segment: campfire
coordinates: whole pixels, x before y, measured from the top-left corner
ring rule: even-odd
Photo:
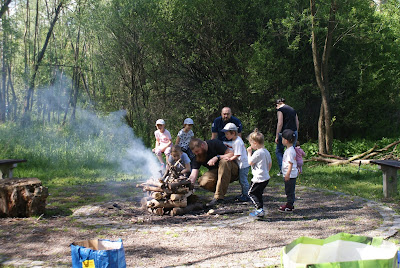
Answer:
[[[199,210],[203,209],[203,204],[196,203],[198,198],[193,193],[194,188],[188,177],[180,172],[182,166],[179,159],[174,165],[169,166],[162,177],[158,179],[151,178],[145,182],[136,186],[141,187],[146,194],[141,203],[143,207],[153,214],[160,215],[169,215],[173,216],[178,215],[183,215],[194,210]]]

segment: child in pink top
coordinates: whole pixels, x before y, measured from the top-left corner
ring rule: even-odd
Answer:
[[[161,164],[161,169],[164,170],[165,168],[165,164],[162,155],[163,152],[166,156],[167,160],[171,152],[172,142],[172,138],[170,133],[165,127],[165,122],[163,119],[159,119],[156,121],[156,125],[157,129],[154,133],[156,140],[155,147],[152,151],[155,153]]]
[[[303,158],[305,155],[305,153],[300,146],[299,140],[298,142],[297,140],[295,149],[296,155],[296,157],[297,167],[300,175],[302,173],[303,159]]]

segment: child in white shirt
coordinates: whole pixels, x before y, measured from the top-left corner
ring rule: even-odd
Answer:
[[[284,179],[285,187],[285,191],[287,198],[287,204],[280,206],[279,211],[282,212],[291,212],[294,210],[295,192],[296,179],[298,175],[297,163],[296,158],[296,152],[293,146],[293,143],[296,137],[294,131],[289,129],[285,129],[282,134],[282,143],[286,148],[283,156],[282,165],[282,171]]]
[[[242,190],[242,194],[235,198],[241,202],[246,202],[250,200],[248,194],[249,188],[248,175],[250,167],[247,157],[246,148],[243,141],[239,135],[238,137],[238,127],[233,123],[227,123],[221,131],[225,132],[225,136],[228,140],[232,140],[231,144],[234,155],[228,159],[230,161],[234,161],[238,164],[239,170],[239,182],[241,186]]]
[[[268,150],[264,146],[264,135],[255,128],[254,132],[249,135],[248,139],[250,143],[250,147],[247,148],[248,157],[248,161],[251,166],[253,176],[252,180],[252,184],[249,191],[249,195],[256,209],[255,211],[249,214],[252,217],[262,217],[266,214],[263,208],[263,199],[262,195],[264,190],[268,184],[270,177],[269,172],[271,168],[272,164],[271,156]]]

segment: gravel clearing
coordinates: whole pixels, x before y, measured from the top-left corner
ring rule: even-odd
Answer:
[[[386,232],[382,225],[384,220],[377,206],[368,205],[366,200],[337,193],[298,186],[296,190],[297,200],[295,204],[295,211],[290,214],[278,212],[277,208],[285,202],[284,190],[282,185],[267,187],[264,193],[264,205],[268,214],[261,220],[253,220],[246,215],[253,210],[250,203],[237,203],[232,200],[240,191],[240,187],[237,183],[230,186],[226,202],[216,209],[217,215],[210,215],[204,211],[177,217],[151,215],[140,208],[141,191],[126,181],[113,187],[131,188],[134,197],[81,207],[68,216],[45,217],[24,219],[18,218],[8,218],[0,219],[0,264],[18,266],[15,261],[19,260],[36,262],[36,267],[71,267],[70,244],[75,241],[100,238],[113,240],[121,238],[124,244],[127,267],[170,267],[181,266],[204,267],[273,267],[280,264],[280,252],[283,247],[300,236],[323,238],[343,231],[352,234],[381,236]],[[197,194],[204,203],[211,199],[211,195],[199,188]],[[84,198],[84,193],[91,189],[83,189],[81,185],[77,194]],[[22,267],[33,267],[23,263]],[[107,192],[106,186],[102,191]]]

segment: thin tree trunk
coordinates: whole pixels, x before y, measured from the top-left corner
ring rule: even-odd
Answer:
[[[322,59],[319,58],[315,30],[316,32],[315,19],[316,9],[315,4],[315,0],[310,0],[310,4],[312,19],[312,51],[316,81],[321,93],[321,104],[318,125],[319,149],[319,153],[329,153],[332,147],[333,133],[331,123],[331,116],[329,104],[329,78],[328,80],[329,67],[328,62],[332,45],[332,38],[335,25],[335,20],[336,4],[335,0],[331,1],[330,15],[329,18],[327,35],[326,36]]]
[[[53,21],[52,21],[46,37],[45,42],[34,64],[33,72],[29,83],[29,87],[27,95],[25,100],[24,111],[24,117],[25,119],[30,111],[31,104],[30,101],[33,96],[35,80],[39,66],[43,58],[49,42],[49,40],[52,34],[53,29],[57,20],[63,4],[63,2],[60,2],[55,11],[55,15]]]
[[[8,6],[11,2],[11,0],[6,0],[0,10],[0,18],[2,17],[4,13],[8,10]]]
[[[12,105],[9,105],[9,109],[8,113],[10,114],[10,118],[12,114],[12,119],[15,120],[16,120],[17,116],[17,97],[15,92],[11,75],[12,74],[11,70],[11,66],[10,65],[8,66],[9,70],[9,81],[8,83],[10,87],[12,95]]]

